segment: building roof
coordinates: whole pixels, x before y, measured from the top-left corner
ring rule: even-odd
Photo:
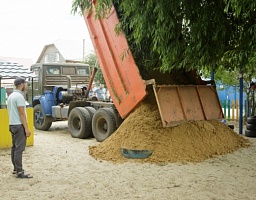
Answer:
[[[24,66],[25,68],[30,69],[31,65],[34,64],[33,60],[31,59],[25,58],[9,57],[4,57],[0,56],[0,62],[2,61],[6,61],[15,63],[19,63],[19,64]]]
[[[83,41],[73,40],[64,40],[60,39],[51,44],[45,45],[37,61],[37,63],[39,63],[48,47],[54,45],[58,50],[65,60],[82,61],[83,61],[84,56],[86,56],[93,52],[93,48],[91,42],[92,41],[88,41],[82,40]]]
[[[21,77],[26,78],[35,77],[35,74],[31,71],[30,71],[22,65],[21,65],[17,63],[10,62],[4,61],[0,61],[0,79],[15,79],[17,77]]]

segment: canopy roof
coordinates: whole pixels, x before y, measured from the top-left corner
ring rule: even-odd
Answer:
[[[33,73],[35,72],[30,71],[21,65],[20,65],[17,63],[8,62],[4,61],[0,61],[0,79],[15,79],[17,77],[30,78],[35,77],[37,76]]]

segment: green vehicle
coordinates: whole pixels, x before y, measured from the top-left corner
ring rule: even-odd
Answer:
[[[31,66],[30,70],[34,72],[37,77],[32,79],[29,79],[29,81],[27,89],[28,90],[27,94],[27,99],[30,105],[32,105],[32,101],[34,96],[40,95],[44,94],[45,91],[52,91],[54,87],[62,87],[66,89],[67,87],[67,76],[71,77],[72,82],[71,83],[71,87],[74,87],[78,85],[88,85],[91,74],[89,65],[84,64],[70,63],[45,63],[43,64],[35,64]]]
[[[93,136],[95,137],[97,141],[103,141],[116,130],[119,117],[113,103],[106,101],[100,101],[95,97],[88,97],[89,92],[93,79],[95,73],[91,74],[89,65],[73,63],[47,63],[43,64],[35,64],[31,66],[31,70],[35,73],[37,77],[30,80],[29,78],[27,95],[28,101],[34,108],[34,127],[39,130],[47,131],[55,121],[62,121],[67,120],[69,131],[72,137],[79,138],[87,138]]]

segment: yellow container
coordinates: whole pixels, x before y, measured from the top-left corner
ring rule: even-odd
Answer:
[[[12,145],[12,141],[11,134],[9,131],[9,122],[8,113],[7,109],[0,109],[0,117],[1,121],[0,128],[0,148],[10,148]],[[34,136],[33,117],[33,108],[26,108],[28,123],[29,129],[31,132],[30,138],[29,136],[27,139],[26,147],[27,146],[33,146],[34,144]]]

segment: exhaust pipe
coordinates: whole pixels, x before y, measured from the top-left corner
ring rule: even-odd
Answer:
[[[71,88],[71,78],[68,74],[66,78],[67,78],[67,88]]]

